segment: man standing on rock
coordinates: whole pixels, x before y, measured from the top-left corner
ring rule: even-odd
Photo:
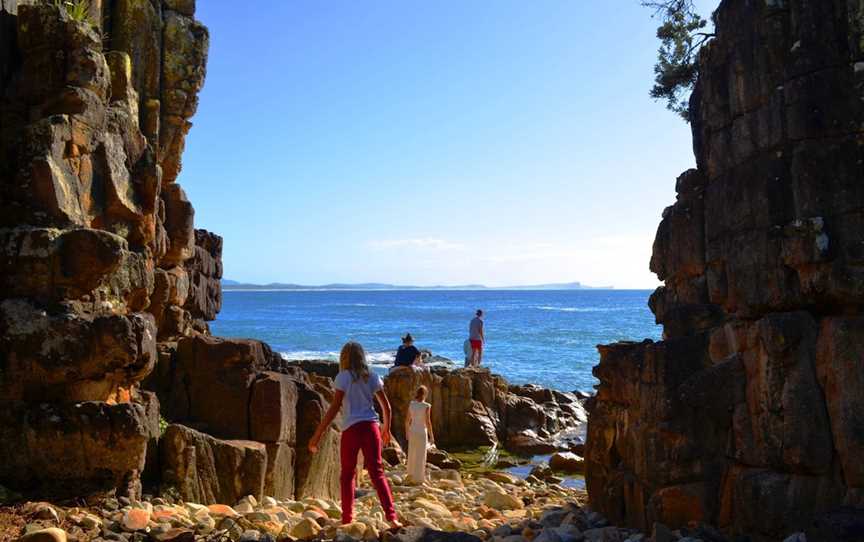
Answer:
[[[469,328],[469,336],[472,352],[471,367],[479,367],[482,359],[482,352],[485,341],[483,317],[483,311],[479,309],[475,312],[475,317],[470,321]]]

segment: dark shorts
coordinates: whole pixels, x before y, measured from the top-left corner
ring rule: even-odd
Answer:
[[[483,341],[479,340],[470,339],[470,342],[472,350],[482,350],[482,342]]]

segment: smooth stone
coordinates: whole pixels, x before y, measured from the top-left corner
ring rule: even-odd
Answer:
[[[563,542],[560,536],[555,529],[544,529],[535,537],[533,539],[534,542]]]
[[[559,510],[553,509],[551,510],[547,510],[542,513],[540,517],[540,523],[545,527],[556,527],[560,526],[563,520],[569,513],[566,509],[561,509]]]
[[[63,529],[53,527],[32,531],[19,538],[19,542],[67,542],[67,534]]]
[[[524,508],[524,504],[521,499],[503,491],[500,488],[487,491],[484,497],[483,502],[485,505],[498,510],[518,510]]]
[[[254,506],[250,503],[245,501],[241,501],[232,508],[236,511],[236,513],[245,515],[245,514],[253,512],[255,510]]]
[[[421,498],[419,498],[414,501],[414,505],[418,506],[433,515],[444,518],[452,517],[452,514],[447,507],[437,502]]]
[[[586,542],[617,542],[623,539],[623,538],[617,528],[613,527],[601,527],[597,528],[589,529],[583,532],[584,540]]]
[[[487,478],[495,482],[508,484],[515,485],[521,481],[516,476],[502,472],[494,471],[486,474]]]
[[[60,521],[60,515],[56,509],[50,504],[46,502],[32,502],[26,504],[24,507],[24,513],[31,515],[36,519],[58,522]]]
[[[502,524],[494,529],[491,534],[497,537],[505,537],[511,535],[513,531],[512,527],[508,524],[504,523],[506,524]]]
[[[261,537],[261,533],[256,530],[249,529],[244,531],[240,536],[239,539],[240,542],[258,542]]]
[[[195,525],[195,530],[200,534],[208,534],[216,528],[216,524],[215,519],[209,516],[198,518],[198,519]]]
[[[363,537],[367,529],[367,525],[358,521],[354,521],[354,522],[346,524],[340,525],[337,530],[337,533],[346,535],[353,538],[360,539]]]
[[[317,534],[322,529],[314,519],[308,517],[304,517],[292,528],[290,534],[297,539],[309,538]]]
[[[212,504],[207,507],[209,514],[213,516],[220,517],[236,518],[239,514],[231,507],[227,505],[219,504]]]
[[[294,501],[286,505],[287,509],[293,512],[302,514],[306,509],[302,503]]]
[[[571,524],[563,524],[554,530],[562,541],[563,542],[567,542],[573,540],[581,540],[583,535],[579,528],[575,525]]]
[[[652,529],[652,538],[654,542],[675,542],[678,538],[664,523],[654,522]]]
[[[195,539],[195,532],[190,529],[184,528],[170,528],[160,533],[156,533],[152,529],[150,533],[150,538],[157,542],[193,542]]]
[[[121,522],[123,528],[128,531],[134,531],[146,529],[150,520],[150,513],[148,510],[141,508],[131,508],[123,514]]]
[[[197,503],[187,502],[185,506],[189,513],[193,515],[200,512],[200,511],[204,511],[208,510],[207,506],[202,505]]]

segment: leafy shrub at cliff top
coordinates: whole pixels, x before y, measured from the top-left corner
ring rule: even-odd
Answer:
[[[697,54],[702,45],[715,35],[704,31],[708,23],[696,11],[693,0],[667,0],[659,1],[643,0],[642,5],[655,10],[654,16],[660,18],[661,22],[657,29],[657,38],[662,42],[658,52],[658,60],[654,67],[655,83],[650,92],[651,97],[660,100],[665,100],[667,109],[673,111],[689,122],[688,104],[689,96],[698,74]]]

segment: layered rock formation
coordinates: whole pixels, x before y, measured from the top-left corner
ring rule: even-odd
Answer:
[[[445,448],[458,448],[484,446],[499,444],[513,451],[527,454],[548,453],[557,449],[566,449],[579,443],[579,428],[586,418],[584,410],[575,395],[533,386],[511,386],[501,376],[493,374],[487,369],[457,369],[433,368],[428,371],[400,370],[390,373],[385,379],[385,390],[392,404],[394,416],[392,430],[398,441],[405,445],[405,413],[419,386],[424,385],[430,390],[428,399],[432,406],[431,417],[437,444]]]
[[[207,29],[194,19],[194,1],[126,0],[91,2],[88,19],[79,21],[53,2],[2,0],[0,7],[0,458],[0,486],[38,498],[98,497],[113,493],[138,497],[143,469],[150,471],[146,481],[185,500],[233,502],[246,494],[286,497],[333,494],[337,478],[331,471],[336,437],[328,434],[319,456],[311,457],[297,441],[310,435],[327,406],[327,390],[302,373],[286,368],[265,344],[254,341],[228,341],[209,337],[207,321],[214,319],[221,306],[221,237],[194,227],[194,209],[177,181],[184,143],[204,79],[208,45]],[[160,440],[160,416],[173,423]]]
[[[600,346],[601,361],[594,371],[600,383],[589,423],[586,478],[592,506],[613,521],[649,529],[655,520],[677,527],[689,521],[705,521],[759,540],[779,540],[792,531],[807,530],[815,540],[845,539],[843,531],[864,525],[860,453],[864,446],[864,319],[864,198],[861,143],[864,10],[855,2],[745,2],[724,0],[716,12],[716,37],[700,52],[698,81],[690,103],[696,167],[677,179],[677,202],[665,210],[655,240],[651,268],[665,284],[652,295],[649,305],[664,328],[664,341]]]
[[[148,439],[158,425],[158,402],[140,392],[137,385],[156,364],[156,336],[186,334],[197,314],[179,283],[188,280],[188,261],[196,252],[192,209],[176,181],[184,130],[195,111],[195,95],[203,82],[207,45],[207,29],[168,3],[133,1],[93,4],[89,21],[76,21],[52,3],[3,1],[2,8],[2,53],[0,57],[0,398],[3,415],[0,456],[12,460],[0,462],[0,482],[27,491],[80,495],[118,489],[135,495]],[[163,272],[177,278],[163,308],[184,323],[168,329],[152,298]],[[141,51],[137,40],[146,40],[149,54],[160,61],[132,62]],[[167,32],[176,25],[185,32]]]
[[[159,366],[144,383],[161,398],[163,416],[177,424],[169,426],[160,448],[161,492],[200,502],[234,503],[245,495],[287,498],[312,496],[327,497],[338,495],[338,435],[334,429],[327,433],[316,456],[309,454],[305,446],[327,409],[331,393],[329,381],[289,366],[263,342],[252,340],[231,340],[198,334],[182,338],[176,343],[161,343]]]

